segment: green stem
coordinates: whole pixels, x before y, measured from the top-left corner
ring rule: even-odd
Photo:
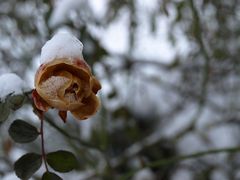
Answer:
[[[41,136],[41,145],[42,155],[42,159],[43,159],[46,170],[48,173],[48,168],[46,160],[46,156],[44,142],[44,133],[43,129],[44,123],[44,119],[42,118],[40,118],[41,122],[40,132]]]

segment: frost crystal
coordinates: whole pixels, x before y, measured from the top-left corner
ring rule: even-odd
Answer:
[[[6,96],[10,94],[22,94],[24,89],[25,89],[25,84],[23,80],[20,77],[13,73],[7,73],[0,76],[0,100],[5,99]]]
[[[42,89],[46,92],[49,97],[53,98],[57,98],[58,96],[57,91],[65,84],[70,81],[70,80],[64,77],[53,76],[51,77],[45,81],[40,85],[41,89]]]
[[[50,62],[56,58],[78,58],[83,60],[82,49],[83,51],[83,44],[74,36],[68,33],[66,33],[60,32],[55,35],[48,41],[45,44],[42,48],[41,55],[41,64]]]

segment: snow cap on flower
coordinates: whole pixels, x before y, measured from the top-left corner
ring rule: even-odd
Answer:
[[[55,35],[48,41],[45,44],[42,48],[41,53],[41,64],[50,62],[51,61],[55,59],[64,58],[76,58],[84,60],[83,59],[82,51],[83,49],[83,44],[74,36],[69,33],[65,32],[60,32]]]

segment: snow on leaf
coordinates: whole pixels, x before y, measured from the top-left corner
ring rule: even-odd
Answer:
[[[3,100],[5,99],[7,95],[11,94],[12,95],[22,94],[24,89],[25,89],[25,84],[23,80],[17,75],[13,73],[7,73],[0,76],[0,99]]]

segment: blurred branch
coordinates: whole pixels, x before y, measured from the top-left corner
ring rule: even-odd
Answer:
[[[197,41],[203,54],[205,62],[204,61],[203,78],[201,84],[201,90],[199,99],[198,103],[199,105],[198,109],[194,115],[193,116],[190,124],[179,133],[176,135],[176,139],[178,139],[185,135],[187,133],[195,129],[195,125],[197,121],[201,115],[206,101],[208,85],[209,80],[210,62],[210,57],[207,51],[207,49],[204,43],[203,37],[202,34],[201,20],[196,7],[193,0],[189,0],[190,6],[193,16],[195,28],[195,32],[194,34]]]
[[[100,148],[90,143],[83,140],[77,136],[72,135],[67,132],[62,128],[56,125],[52,120],[52,119],[45,115],[44,118],[46,121],[47,122],[54,128],[64,136],[69,139],[73,140],[79,143],[79,145],[83,146],[87,148],[93,149],[100,153],[101,155],[103,159],[104,157],[105,163],[106,161],[106,166],[111,169],[112,169],[110,164],[109,159],[104,151]],[[78,148],[74,146],[74,149],[79,152]],[[83,154],[82,152],[81,154]]]
[[[202,151],[187,155],[178,156],[167,159],[164,159],[158,160],[154,162],[149,163],[140,168],[130,172],[129,173],[125,175],[121,178],[122,180],[130,178],[133,174],[140,170],[148,167],[150,168],[166,166],[171,164],[175,164],[182,161],[186,160],[200,157],[213,154],[224,153],[233,153],[238,152],[240,151],[240,147],[238,146],[239,147],[223,148],[217,149],[213,149],[205,151]]]
[[[205,151],[197,152],[192,154],[180,156],[175,157],[167,159],[157,161],[150,163],[145,166],[149,167],[156,167],[165,166],[170,164],[175,163],[186,160],[200,157],[213,154],[224,153],[233,153],[238,152],[240,151],[240,147],[238,146],[239,147],[223,148],[217,149],[213,149]]]
[[[156,59],[157,60],[151,59],[153,60],[147,59],[136,58],[134,57],[121,54],[115,54],[114,53],[113,58],[119,58],[121,59],[123,63],[122,66],[119,66],[111,69],[111,72],[115,72],[119,70],[126,69],[131,69],[133,66],[138,65],[145,66],[147,65],[157,67],[163,69],[168,70],[172,68],[176,67],[180,64],[179,63],[178,61],[174,61],[171,63],[163,63],[162,60]],[[103,65],[106,67],[104,68],[109,68],[108,65],[103,63]]]
[[[101,150],[92,144],[89,143],[76,136],[70,134],[62,128],[58,126],[54,123],[52,119],[45,115],[44,118],[46,121],[47,122],[54,128],[64,136],[71,139],[76,141],[77,142],[81,145],[86,147],[100,151],[101,151]]]
[[[202,87],[201,92],[201,97],[199,102],[200,104],[201,105],[205,103],[205,101],[207,94],[207,87],[209,79],[210,63],[210,58],[208,53],[207,50],[206,46],[205,46],[202,34],[202,30],[200,17],[197,10],[196,6],[194,4],[193,0],[190,0],[190,7],[192,11],[193,16],[195,25],[196,25],[197,32],[195,34],[196,39],[198,42],[200,46],[200,48],[203,54],[205,59],[204,59],[205,61],[203,73]]]
[[[150,135],[142,140],[133,144],[124,151],[121,156],[115,158],[111,160],[111,164],[112,163],[114,167],[116,167],[123,163],[128,159],[135,156],[145,148],[149,147],[155,144],[161,140],[163,139],[162,136],[159,135],[158,132],[155,132]]]

